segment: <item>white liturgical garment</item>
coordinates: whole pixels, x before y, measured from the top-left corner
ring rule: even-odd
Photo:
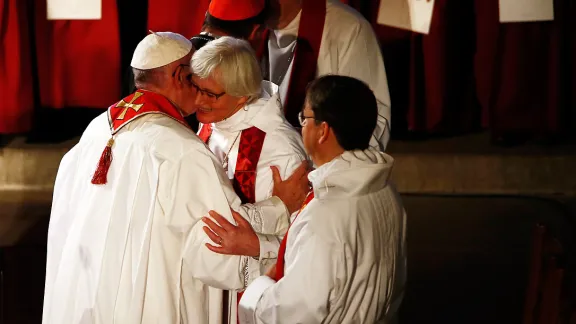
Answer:
[[[372,149],[361,151],[347,151],[339,157],[310,173],[309,178],[313,185],[315,198],[302,210],[289,229],[285,258],[285,276],[277,282],[266,276],[259,277],[247,288],[241,300],[239,310],[241,323],[326,323],[351,324],[394,323],[395,315],[402,299],[406,276],[406,216],[399,195],[388,179],[394,161],[390,156]]]
[[[329,74],[335,74],[353,77],[363,81],[371,88],[377,98],[379,114],[376,127],[370,145],[384,151],[389,139],[391,106],[390,96],[384,62],[378,41],[370,23],[353,9],[337,0],[328,0],[326,8],[326,16],[317,65],[317,76]],[[270,33],[268,44],[269,54],[269,62],[264,63],[269,69],[269,80],[278,85],[281,100],[284,104],[287,93],[293,64],[292,56],[298,32],[301,13],[282,30],[276,30]]]
[[[240,141],[239,137],[241,131],[255,126],[266,133],[256,171],[255,197],[257,202],[271,197],[273,185],[271,166],[277,166],[283,179],[287,178],[300,166],[301,162],[307,158],[303,145],[301,136],[287,121],[283,115],[277,94],[270,97],[270,93],[265,90],[271,85],[264,81],[265,86],[261,98],[242,109],[226,120],[212,124],[212,134],[207,144],[221,164],[227,154],[229,159],[228,178],[233,179],[237,160]],[[250,258],[248,264],[248,283],[264,273],[276,262],[278,249],[287,227],[274,234],[265,234],[257,233],[260,243],[260,256],[258,260]],[[232,307],[232,318],[236,318],[236,296],[232,294],[230,303]],[[255,230],[259,232],[259,224],[252,224]]]
[[[266,134],[256,171],[256,178],[255,193],[256,201],[261,201],[271,197],[273,188],[273,180],[270,166],[278,166],[282,179],[288,178],[300,165],[307,157],[303,145],[301,136],[286,120],[282,113],[277,94],[270,97],[269,93],[264,92],[262,98],[248,105],[227,119],[212,125],[212,134],[207,144],[221,164],[227,154],[229,159],[228,178],[233,180],[237,160],[240,141],[239,137],[242,130],[255,127],[265,132]],[[260,261],[276,259],[280,242],[287,228],[277,237],[270,235],[259,235],[260,241]],[[270,264],[266,263],[265,268]]]
[[[206,146],[192,131],[169,117],[153,114],[143,116],[133,121],[117,133],[112,151],[113,157],[106,185],[92,185],[91,179],[103,149],[111,135],[106,113],[93,120],[79,142],[62,160],[56,180],[48,238],[48,248],[43,324],[80,323],[84,324],[189,323],[223,323],[222,316],[223,289],[239,290],[244,288],[247,276],[241,270],[249,257],[219,255],[207,249],[205,243],[211,242],[202,229],[201,217],[208,216],[208,210],[215,210],[233,223],[230,206],[252,222],[266,214],[276,221],[288,218],[288,210],[277,197],[252,205],[242,206],[220,164]],[[261,220],[263,233],[285,227],[286,223],[271,223]]]

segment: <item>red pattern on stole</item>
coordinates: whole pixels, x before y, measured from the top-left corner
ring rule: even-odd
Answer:
[[[116,134],[120,129],[132,121],[142,116],[153,113],[158,114],[162,114],[177,121],[189,129],[189,127],[182,115],[172,102],[162,95],[146,90],[138,90],[108,108],[108,117],[112,135]]]
[[[281,243],[279,248],[277,261],[276,266],[276,275],[274,279],[276,282],[283,278],[284,274],[285,260],[285,256],[288,234],[288,230]],[[302,211],[314,197],[313,191],[308,194],[308,195],[298,213],[295,217],[292,225],[296,219]]]
[[[256,203],[255,197],[256,173],[257,166],[262,150],[263,145],[266,135],[266,133],[256,127],[252,127],[242,131],[239,146],[238,154],[234,176],[233,186],[236,192],[240,197],[243,203]]]

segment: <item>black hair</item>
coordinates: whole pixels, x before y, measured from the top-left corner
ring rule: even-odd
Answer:
[[[209,42],[215,39],[216,38],[208,34],[201,33],[201,34],[192,37],[190,40],[195,50],[198,50],[204,46]]]
[[[333,130],[337,140],[344,150],[350,150],[365,149],[369,147],[370,140],[376,126],[378,114],[377,101],[374,94],[367,84],[355,78],[337,75],[325,75],[315,80],[308,86],[306,100],[313,112],[316,123],[326,122]]]
[[[267,1],[265,1],[266,4],[262,11],[257,15],[253,17],[241,20],[232,21],[219,19],[211,15],[207,11],[202,28],[204,30],[209,27],[219,31],[231,37],[243,39],[249,39],[255,25],[264,25],[267,17],[268,9]]]

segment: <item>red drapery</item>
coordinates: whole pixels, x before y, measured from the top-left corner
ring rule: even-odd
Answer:
[[[495,137],[508,133],[520,133],[534,135],[559,135],[575,125],[576,97],[576,67],[571,62],[576,55],[576,3],[569,0],[555,0],[555,20],[550,22],[533,22],[500,24],[498,18],[498,0],[457,1],[437,0],[429,35],[422,35],[376,24],[379,1],[347,0],[349,4],[365,14],[372,23],[382,45],[388,76],[392,102],[393,130],[406,129],[434,134],[455,134],[476,130],[480,126],[490,128]]]
[[[576,125],[576,63],[571,62],[576,55],[576,2],[569,0],[555,0],[555,20],[551,22],[536,22],[501,24],[498,20],[498,0],[459,1],[437,0],[429,36],[375,24],[380,1],[356,0],[341,0],[363,13],[372,23],[381,42],[387,70],[392,101],[392,119],[393,131],[409,130],[434,134],[453,134],[476,130],[480,126],[490,128],[496,137],[511,131],[536,135],[560,134]],[[105,108],[121,96],[121,84],[119,19],[136,21],[140,17],[118,17],[117,1],[103,0],[103,18],[98,21],[46,21],[46,0],[0,0],[0,65],[0,134],[30,131],[34,99],[32,58],[37,57],[39,105],[52,108],[75,107]],[[148,0],[148,29],[157,31],[168,30],[191,36],[198,33],[210,0]],[[30,39],[28,14],[33,8],[35,19],[35,39]],[[35,55],[29,51],[33,41],[37,47]]]
[[[118,18],[116,0],[102,0],[102,20],[46,20],[46,1],[36,1],[36,35],[38,70],[41,106],[53,108],[78,107],[105,108],[120,98],[121,93],[120,76],[120,52]],[[124,19],[134,19],[134,17],[127,17]]]
[[[506,133],[527,133],[539,136],[563,133],[569,125],[564,122],[576,102],[571,102],[569,95],[569,87],[576,76],[570,73],[569,66],[574,57],[570,55],[570,29],[568,24],[570,16],[570,0],[555,0],[555,21],[539,22],[511,23],[502,24],[498,23],[498,3],[490,1],[476,1],[477,56],[475,64],[478,83],[478,96],[483,108],[483,125],[490,128],[495,136],[499,136]]]
[[[32,66],[30,47],[31,42],[28,24],[28,17],[31,10],[30,6],[31,2],[27,0],[0,0],[0,134],[19,133],[29,131],[32,123],[32,116],[34,105]]]
[[[153,31],[170,31],[179,33],[189,38],[199,33],[209,4],[211,0],[149,0],[148,21],[148,28]]]

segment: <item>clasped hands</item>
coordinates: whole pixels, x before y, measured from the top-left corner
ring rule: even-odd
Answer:
[[[231,255],[241,255],[255,257],[260,256],[260,243],[257,235],[248,221],[238,213],[231,209],[232,216],[237,225],[232,224],[226,218],[214,211],[208,212],[214,220],[203,216],[202,221],[207,225],[203,227],[204,231],[215,245],[206,242],[206,247],[215,253]],[[308,161],[303,161],[302,163],[289,178],[283,181],[277,167],[271,166],[274,184],[273,194],[282,200],[290,213],[297,211],[302,204],[310,188],[307,176],[309,169]]]

